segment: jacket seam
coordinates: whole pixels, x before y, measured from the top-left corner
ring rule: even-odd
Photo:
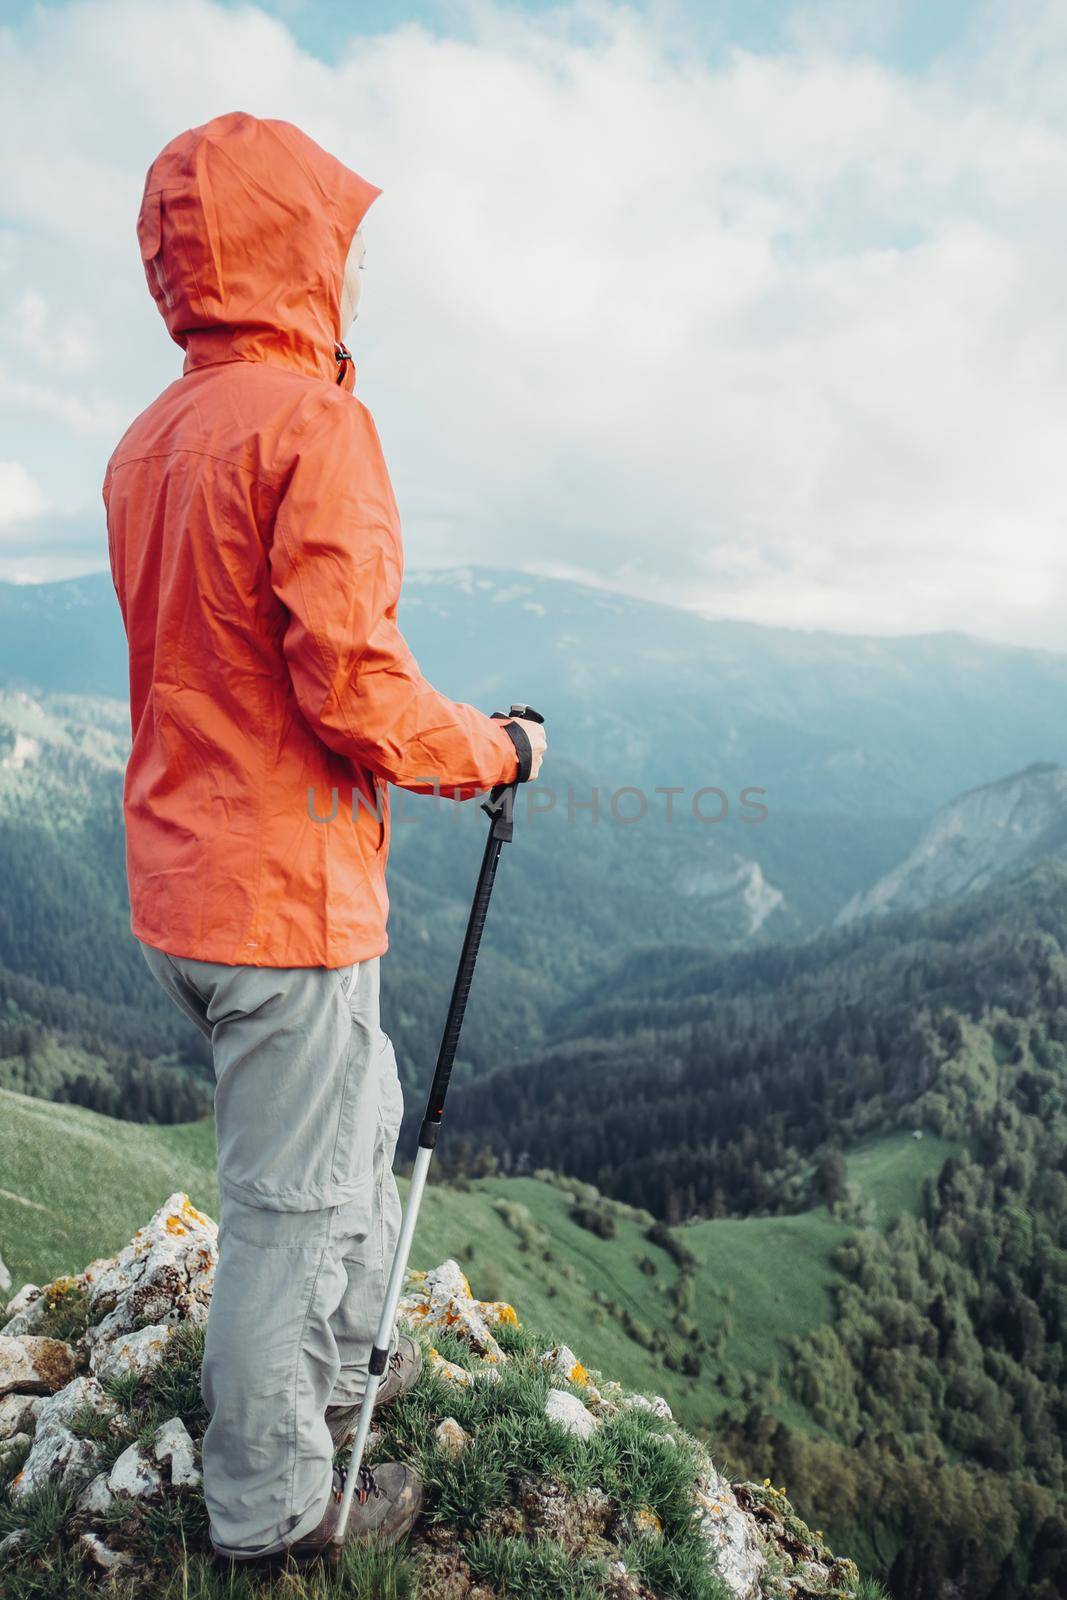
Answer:
[[[123,466],[142,461],[166,459],[179,454],[187,454],[213,460],[246,474],[254,481],[276,493],[278,484],[285,476],[284,471],[271,475],[259,472],[228,456],[190,446],[175,446],[166,450],[143,452],[136,455],[125,455],[120,459],[111,461],[109,473],[113,473]]]

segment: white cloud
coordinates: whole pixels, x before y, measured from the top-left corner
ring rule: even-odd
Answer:
[[[366,297],[354,337],[360,392],[377,416],[404,515],[411,563],[482,561],[597,574],[602,582],[724,614],[806,626],[896,630],[956,627],[1060,647],[1067,604],[1063,436],[1067,397],[1067,338],[1062,270],[1067,139],[1039,40],[1063,50],[1055,7],[1018,22],[1005,6],[988,11],[989,49],[920,77],[895,73],[868,56],[836,4],[805,7],[793,55],[732,54],[713,67],[679,57],[637,13],[594,3],[530,14],[473,6],[464,37],[440,38],[412,25],[340,45],[332,66],[302,53],[277,19],[200,0],[88,0],[3,34],[1,135],[22,154],[4,173],[0,209],[16,223],[0,247],[1,355],[21,413],[39,417],[37,455],[19,452],[40,478],[45,460],[68,458],[63,505],[86,507],[88,551],[100,562],[98,481],[113,437],[179,369],[144,284],[132,230],[145,166],[178,130],[235,107],[293,119],[385,190],[369,215]]]
[[[0,460],[0,526],[5,526],[41,515],[47,508],[47,501],[43,491],[19,461]]]

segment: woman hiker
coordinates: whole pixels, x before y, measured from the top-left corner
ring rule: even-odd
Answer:
[[[416,1474],[397,1462],[362,1470],[347,1530],[336,1528],[342,1486],[332,1456],[353,1430],[400,1217],[391,1167],[403,1104],[393,1049],[379,1022],[379,960],[387,946],[388,785],[467,796],[536,775],[546,745],[542,727],[526,720],[499,721],[437,692],[423,677],[396,623],[403,567],[399,517],[373,419],[354,391],[353,360],[342,342],[357,309],[364,246],[359,224],[379,191],[290,124],[233,112],[177,137],[150,166],[136,230],[149,287],[171,336],[185,352],[183,373],[132,423],[109,460],[104,486],[111,567],[129,643],[132,746],[123,790],[132,927],[154,976],[212,1043],[221,1213],[220,1252],[201,1380],[210,1420],[203,1443],[204,1486],[214,1551],[229,1562],[315,1559],[343,1539],[399,1540],[417,1519],[423,1493]],[[416,1381],[421,1357],[412,1338],[396,1333],[378,1404],[387,1405]]]

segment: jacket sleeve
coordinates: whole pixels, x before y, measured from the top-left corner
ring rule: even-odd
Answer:
[[[340,395],[304,428],[277,509],[269,555],[272,588],[288,614],[282,645],[300,709],[315,733],[331,748],[402,788],[423,792],[439,790],[465,798],[517,777],[520,758],[504,724],[467,705],[450,700],[425,681],[396,621],[404,563],[397,509],[374,422],[362,403]]]

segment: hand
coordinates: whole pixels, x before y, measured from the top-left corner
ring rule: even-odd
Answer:
[[[525,732],[530,744],[532,756],[529,782],[537,778],[543,757],[547,748],[547,737],[544,724],[517,717],[508,719],[518,724]]]

